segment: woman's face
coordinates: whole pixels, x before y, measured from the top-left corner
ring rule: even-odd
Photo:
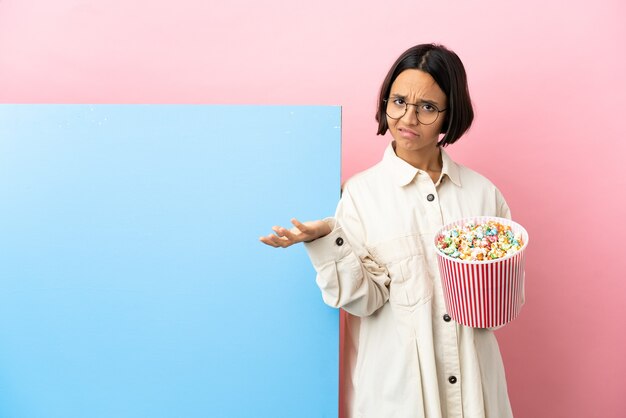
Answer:
[[[415,106],[408,106],[407,112],[399,119],[393,119],[387,116],[389,130],[396,143],[396,154],[401,158],[408,157],[423,153],[431,153],[436,147],[445,117],[445,112],[441,112],[434,123],[427,125],[421,124],[417,118]],[[400,73],[391,86],[389,101],[400,99],[397,103],[426,104],[435,105],[437,109],[445,109],[447,105],[447,99],[445,94],[434,80],[431,75],[423,71],[415,69],[409,69]]]

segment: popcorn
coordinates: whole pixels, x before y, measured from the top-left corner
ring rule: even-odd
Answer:
[[[524,297],[524,280],[525,249],[529,242],[529,236],[524,227],[509,219],[487,216],[479,216],[460,219],[445,225],[432,237],[440,273],[446,309],[451,318],[465,326],[481,328],[498,327],[514,319],[520,313]]]
[[[457,226],[452,229],[443,231],[436,241],[437,248],[443,253],[451,257],[468,261],[487,261],[502,258],[513,254],[520,250],[524,245],[521,233],[514,233],[511,229],[511,227],[492,220],[482,223],[475,223],[471,222],[467,223],[461,227]]]

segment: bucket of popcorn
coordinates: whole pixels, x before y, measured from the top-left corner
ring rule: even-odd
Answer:
[[[493,217],[473,217],[459,220],[444,226],[435,236],[435,245],[442,282],[445,302],[448,313],[456,322],[471,327],[484,328],[501,326],[517,317],[522,307],[524,295],[524,253],[528,243],[528,233],[521,225],[508,219]]]

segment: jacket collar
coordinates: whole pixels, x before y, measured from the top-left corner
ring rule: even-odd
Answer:
[[[384,153],[383,162],[389,169],[397,185],[402,187],[407,185],[412,182],[416,175],[421,174],[428,174],[424,171],[416,168],[411,165],[397,156],[394,149],[394,142],[392,141],[387,147]],[[461,187],[460,173],[459,167],[441,147],[442,161],[442,179],[445,174],[455,185]]]

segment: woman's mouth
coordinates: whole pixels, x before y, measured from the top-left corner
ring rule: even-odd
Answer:
[[[398,128],[398,131],[401,137],[409,139],[413,139],[419,137],[419,134],[416,132],[410,129],[406,128]]]

